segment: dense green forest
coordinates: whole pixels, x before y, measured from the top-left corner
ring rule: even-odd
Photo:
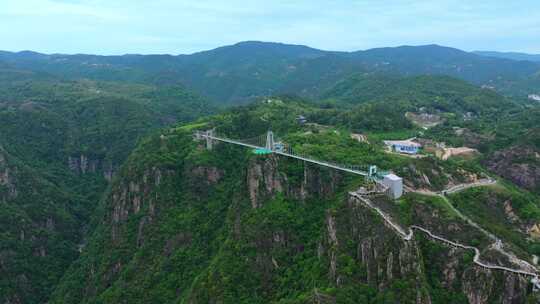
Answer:
[[[536,62],[516,61],[508,59],[483,56],[447,47],[434,45],[381,48],[352,52],[336,52],[319,50],[304,46],[252,41],[248,41],[211,50],[188,55],[134,55],[112,56],[45,54],[30,52],[10,53],[0,51],[0,61],[19,69],[43,72],[62,77],[150,84],[170,84],[181,83],[218,104],[232,104],[251,101],[253,97],[287,93],[317,98],[338,81],[357,73],[384,73],[404,76],[425,75],[445,75],[461,79],[480,86],[485,85],[505,94],[523,98],[532,93],[538,93],[540,64]]]
[[[105,224],[97,228],[78,261],[72,265],[53,295],[53,303],[75,303],[83,299],[85,303],[118,302],[140,303],[157,302],[194,303],[314,303],[321,301],[343,303],[412,303],[429,298],[436,303],[464,302],[475,292],[467,291],[470,286],[484,290],[486,282],[469,277],[473,272],[470,253],[462,252],[449,254],[455,261],[454,271],[464,278],[450,286],[441,273],[449,269],[444,259],[449,257],[447,248],[422,237],[416,239],[418,254],[403,247],[396,235],[387,231],[381,220],[347,200],[346,192],[367,182],[360,178],[281,157],[254,155],[249,149],[221,144],[207,151],[202,143],[193,140],[192,130],[215,128],[218,133],[234,138],[248,138],[272,129],[277,136],[307,155],[342,163],[375,164],[384,169],[393,169],[409,181],[421,180],[423,175],[429,175],[433,190],[471,174],[483,172],[474,159],[442,162],[433,158],[413,159],[384,153],[381,146],[359,142],[350,138],[346,120],[325,128],[313,117],[312,124],[298,125],[297,115],[324,118],[327,111],[339,111],[289,97],[273,97],[271,103],[263,101],[163,131],[162,135],[149,137],[136,148],[98,208]],[[405,224],[420,222],[458,240],[487,248],[489,242],[480,232],[467,226],[443,201],[427,196],[409,194],[395,202],[382,199],[379,203],[396,213]],[[522,195],[511,186],[502,186],[492,196],[488,190],[466,192],[449,199],[458,209],[475,216],[484,216],[475,209],[485,207],[468,204],[471,196],[492,206],[504,218],[502,202],[510,200],[520,222],[531,223],[540,222],[540,202],[534,194]],[[539,244],[529,240],[523,230],[515,231],[510,223],[498,225],[486,223],[485,229],[498,234],[521,255],[531,255]],[[503,289],[485,293],[495,301],[499,301],[506,287],[502,274],[495,274],[494,281]],[[404,265],[416,259],[417,266],[407,270]],[[396,255],[393,248],[398,248],[400,266],[394,266]],[[380,254],[364,253],[367,244]],[[515,298],[524,301],[532,295],[521,293]],[[386,265],[378,273],[375,265]],[[368,133],[381,131],[376,126]]]
[[[517,256],[529,260],[532,254],[540,254],[540,103],[523,98],[537,87],[538,64],[485,57],[438,46],[387,48],[348,53],[322,51],[302,46],[249,42],[190,55],[121,56],[57,55],[0,52],[0,301],[8,303],[397,303],[463,303],[477,296],[499,304],[515,284],[514,302],[533,301],[529,281],[499,273],[487,274],[471,265],[472,252],[453,250],[419,235],[410,246],[385,227],[379,217],[348,199],[347,192],[370,184],[367,180],[277,156],[257,156],[247,149],[220,144],[210,151],[193,139],[193,131],[210,129],[232,138],[251,138],[272,130],[278,138],[300,152],[322,160],[363,166],[374,165],[402,176],[407,187],[434,192],[489,176],[498,180],[497,186],[475,188],[443,198],[410,193],[396,201],[378,197],[377,202],[404,225],[419,223],[453,239],[481,247],[490,261],[505,261],[489,249],[489,240],[457,215],[453,207],[502,239]],[[478,149],[474,156],[444,159],[424,150],[425,157],[413,158],[387,152],[382,140],[416,138],[452,146]],[[304,116],[307,123],[299,123],[298,116]]]
[[[1,235],[0,240],[0,261],[2,265],[2,277],[0,281],[0,294],[5,302],[15,295],[13,299],[25,303],[43,303],[65,270],[78,255],[78,248],[84,243],[85,233],[91,229],[90,219],[97,203],[111,178],[134,148],[140,138],[170,124],[190,120],[214,111],[204,100],[178,86],[151,86],[89,81],[66,81],[27,71],[8,70],[0,72],[0,173],[0,201],[3,207],[0,212]]]

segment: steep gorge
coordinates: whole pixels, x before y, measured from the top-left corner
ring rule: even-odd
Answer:
[[[204,100],[179,87],[171,86],[160,87],[150,86],[122,85],[104,82],[61,80],[28,71],[0,70],[0,262],[0,303],[46,303],[58,281],[86,244],[88,231],[92,231],[97,224],[92,215],[100,199],[116,172],[143,136],[167,124],[189,120],[211,110]]]
[[[241,148],[220,145],[210,152],[193,141],[189,132],[177,130],[160,137],[154,136],[138,147],[120,171],[101,207],[102,220],[80,258],[70,269],[55,292],[53,303],[122,303],[174,302],[191,303],[380,303],[384,301],[406,303],[462,303],[523,303],[532,295],[527,279],[510,274],[487,271],[472,264],[470,253],[444,247],[422,237],[406,243],[372,211],[348,198],[346,190],[358,182],[354,178],[328,170],[273,156],[256,158]],[[445,213],[436,210],[415,212],[415,216],[428,216],[425,221],[438,221],[429,217],[435,214],[442,218]],[[427,207],[421,204],[413,208],[420,210]]]

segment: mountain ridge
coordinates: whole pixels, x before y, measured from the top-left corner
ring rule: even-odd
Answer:
[[[537,74],[540,69],[540,63],[518,62],[507,59],[482,56],[457,49],[433,44],[417,46],[405,46],[380,48],[351,52],[325,51],[302,45],[255,41],[247,41],[187,55],[129,55],[113,56],[91,55],[49,55],[30,52],[14,53],[0,52],[0,60],[17,68],[39,71],[63,77],[139,83],[157,83],[161,82],[180,83],[219,104],[245,103],[257,97],[286,93],[293,93],[309,97],[315,97],[342,78],[359,72],[410,75],[430,74],[457,77],[479,86],[486,85],[504,94],[525,97],[532,92],[540,81]]]
[[[488,51],[473,51],[472,53],[484,56],[510,59],[512,60],[523,61],[540,62],[540,54],[533,54],[518,52],[508,52]]]
[[[224,48],[252,46],[269,47],[285,47],[309,50],[315,52],[351,54],[363,52],[384,50],[388,49],[427,48],[438,48],[483,56],[489,56],[489,54],[498,54],[502,56],[506,55],[527,56],[531,56],[535,57],[540,56],[540,54],[512,51],[495,51],[483,50],[465,51],[459,48],[435,43],[423,44],[407,44],[384,47],[376,47],[364,49],[346,51],[340,50],[332,50],[312,47],[306,44],[299,44],[274,41],[252,40],[245,40],[234,43],[207,49],[200,50],[190,53],[129,53],[112,55],[112,54],[73,53],[61,53],[63,52],[50,53],[28,50],[12,51],[0,50],[0,55],[14,54],[35,56],[39,55],[52,56],[91,56],[102,57],[157,56],[170,56],[174,57],[183,56],[188,56],[220,49]]]

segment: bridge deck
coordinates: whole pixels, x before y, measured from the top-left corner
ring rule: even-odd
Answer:
[[[363,171],[355,170],[337,165],[301,156],[284,152],[276,151],[272,151],[273,153],[284,156],[300,160],[319,165],[346,172],[363,176],[368,176],[368,173]],[[234,140],[214,136],[206,135],[201,135],[210,139],[219,141],[233,144],[247,147],[255,149],[264,149],[265,147],[258,146],[249,144]]]

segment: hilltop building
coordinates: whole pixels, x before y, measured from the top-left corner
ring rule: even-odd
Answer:
[[[417,154],[422,146],[420,143],[413,141],[413,139],[409,139],[407,140],[390,140],[384,141],[385,145],[390,148],[390,150],[400,153],[411,154]]]
[[[403,195],[403,182],[402,178],[394,174],[390,173],[390,174],[385,175],[382,182],[387,188],[388,186],[387,194],[390,198],[395,199],[397,199]]]

